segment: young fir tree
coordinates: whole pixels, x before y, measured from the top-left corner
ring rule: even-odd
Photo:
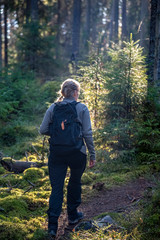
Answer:
[[[94,127],[100,131],[99,137],[101,143],[110,145],[115,149],[124,151],[133,149],[133,143],[135,127],[135,123],[140,119],[147,90],[147,79],[146,74],[145,59],[142,53],[142,49],[137,42],[132,41],[132,35],[129,42],[124,42],[123,48],[121,48],[117,45],[115,45],[114,49],[109,49],[108,53],[99,54],[99,51],[91,57],[88,65],[82,66],[80,68],[80,73],[82,84],[84,99],[88,106],[94,123]]]
[[[139,46],[138,42],[134,42],[131,34],[130,42],[124,42],[124,47],[122,48],[116,45],[114,49],[110,49],[108,52],[108,60],[105,65],[106,70],[105,75],[106,84],[105,86],[108,92],[105,99],[106,105],[106,127],[111,134],[108,136],[110,139],[114,139],[114,147],[119,150],[123,150],[132,149],[132,138],[134,137],[133,130],[134,123],[139,119],[141,113],[144,100],[145,100],[147,89],[146,68],[144,62],[144,57],[142,54],[143,49]]]

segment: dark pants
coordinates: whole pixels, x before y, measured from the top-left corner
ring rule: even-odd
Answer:
[[[70,169],[70,177],[69,182],[67,188],[67,208],[68,216],[70,216],[74,218],[74,215],[76,219],[77,209],[77,207],[80,205],[81,201],[81,177],[85,169],[86,165],[86,155],[84,154],[79,151],[72,154],[67,154],[64,156],[58,156],[55,150],[50,151],[48,166],[49,168],[49,175],[52,188],[52,191],[50,196],[48,214],[48,228],[57,231],[58,225],[58,218],[60,215],[62,207],[63,199],[63,188],[67,170],[68,166]],[[62,151],[63,153],[63,148]]]

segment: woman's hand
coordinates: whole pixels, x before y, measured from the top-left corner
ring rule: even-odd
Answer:
[[[90,160],[89,163],[89,168],[91,168],[95,166],[96,162],[96,160]]]

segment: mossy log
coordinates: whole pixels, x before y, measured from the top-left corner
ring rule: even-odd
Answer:
[[[5,169],[10,172],[17,173],[21,173],[26,169],[33,167],[39,167],[46,166],[46,163],[42,163],[29,161],[23,161],[15,160],[9,157],[5,158],[3,158],[3,155],[0,151],[0,163],[4,169]]]
[[[48,164],[41,162],[25,161],[23,161],[15,160],[9,157],[4,157],[3,159],[3,154],[4,153],[0,152],[0,163],[4,169],[5,169],[10,172],[17,173],[21,173],[25,170],[29,168],[36,167],[41,168],[39,167],[45,166]]]
[[[34,162],[21,161],[10,159],[9,161],[8,158],[6,162],[6,160],[1,160],[0,162],[1,164],[7,171],[17,173],[21,173],[26,169],[33,167],[40,167],[38,163]]]

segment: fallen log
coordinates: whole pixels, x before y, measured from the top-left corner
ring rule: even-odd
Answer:
[[[39,164],[35,162],[31,162],[23,161],[13,160],[11,159],[10,161],[6,160],[8,161],[2,160],[0,162],[1,164],[7,171],[17,173],[21,173],[26,169],[33,167],[40,167],[40,165]]]
[[[0,153],[0,163],[4,169],[5,169],[10,172],[15,173],[21,173],[25,170],[32,167],[36,167],[39,168],[43,166],[46,166],[47,164],[43,162],[37,162],[27,161],[23,161],[15,160],[9,157],[7,157],[3,158],[3,155],[1,151]]]

